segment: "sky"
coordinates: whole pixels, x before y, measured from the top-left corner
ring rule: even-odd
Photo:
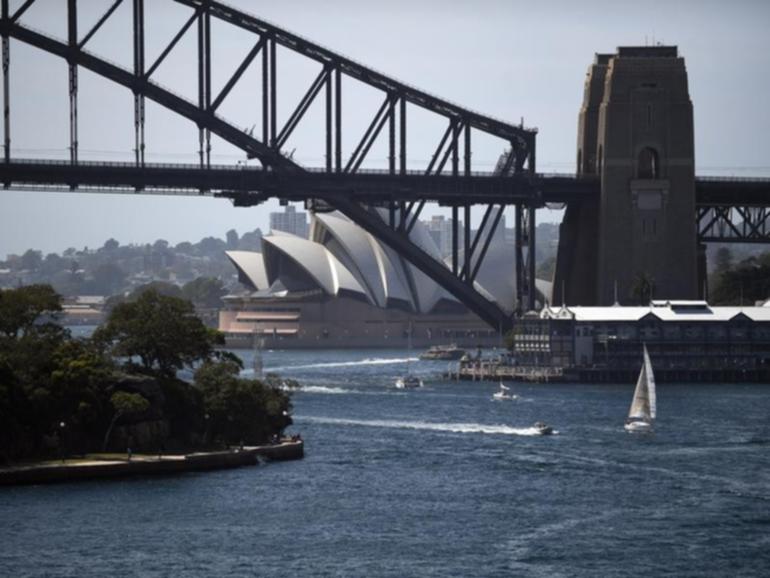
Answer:
[[[603,1],[543,0],[537,2],[513,0],[391,0],[383,3],[370,0],[229,0],[231,4],[399,80],[483,114],[538,129],[537,160],[539,172],[574,172],[578,115],[586,72],[596,52],[612,52],[620,45],[677,44],[687,66],[695,119],[696,175],[770,176],[770,109],[766,100],[770,90],[770,3],[760,0]],[[58,192],[2,191],[0,198],[0,259],[34,248],[44,253],[99,247],[110,237],[124,244],[166,240],[172,244],[225,234],[231,228],[242,234],[257,228],[268,229],[268,213],[279,209],[277,201],[250,208],[236,208],[222,199]],[[69,125],[66,63],[16,40],[11,40],[10,92],[12,153],[15,158],[68,159]],[[81,69],[79,76],[79,155],[81,160],[132,161],[134,148],[133,101],[130,92]],[[147,162],[196,162],[197,130],[191,123],[147,101]],[[131,67],[131,1],[126,1],[86,46],[90,51],[118,64]],[[257,39],[216,21],[212,26],[214,92],[218,91]],[[195,27],[191,29],[152,78],[184,96],[196,99]],[[286,118],[317,73],[316,65],[286,51],[278,51],[279,124]],[[190,11],[169,0],[146,1],[147,63],[152,62],[184,22]],[[260,127],[260,68],[255,64],[220,108],[223,116],[240,127]],[[349,152],[382,98],[374,90],[344,81],[345,146]],[[284,150],[305,166],[323,166],[322,111],[312,108]],[[410,167],[424,167],[444,128],[434,116],[410,111]],[[66,39],[65,0],[37,0],[21,18],[22,24]],[[491,170],[506,143],[474,134],[474,170]],[[81,1],[80,37],[113,2],[106,0]],[[244,160],[243,153],[215,138],[211,162],[234,165]],[[372,149],[369,167],[386,166],[383,141]],[[558,221],[561,212],[541,210],[538,220]],[[441,211],[428,207],[423,216]],[[23,1],[11,0],[12,9]]]

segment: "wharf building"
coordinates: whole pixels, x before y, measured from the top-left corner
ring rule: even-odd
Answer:
[[[309,239],[275,230],[263,238],[262,252],[228,251],[227,255],[237,270],[241,282],[247,289],[242,294],[225,296],[225,307],[220,311],[219,326],[231,346],[251,347],[255,335],[260,335],[265,346],[279,348],[407,347],[409,340],[415,348],[454,343],[461,347],[496,346],[503,342],[500,332],[484,323],[442,288],[389,248],[342,215],[334,212],[312,214]],[[492,244],[485,258],[475,281],[476,288],[512,314],[516,298],[515,261],[504,244]],[[439,261],[440,253],[424,223],[417,223],[410,234],[412,240]],[[549,290],[541,282],[541,291]]]
[[[545,307],[539,312],[529,312],[517,324],[511,336],[511,352],[515,365],[539,368],[560,368],[568,379],[593,382],[603,381],[626,382],[635,380],[642,363],[642,345],[646,343],[656,377],[659,381],[710,381],[719,382],[770,381],[770,306],[712,307],[704,301],[661,301],[638,307],[615,306],[599,307]]]

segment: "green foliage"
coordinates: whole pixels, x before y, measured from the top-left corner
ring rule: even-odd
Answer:
[[[102,451],[106,451],[109,444],[110,436],[114,426],[121,417],[133,414],[138,414],[148,410],[150,405],[147,399],[140,394],[121,391],[116,391],[110,398],[110,402],[115,411],[113,418],[110,422],[106,432],[103,444]]]
[[[94,339],[109,345],[113,355],[130,359],[139,358],[143,371],[162,377],[173,377],[179,369],[210,358],[214,355],[214,346],[223,342],[222,334],[206,327],[195,314],[192,304],[182,299],[163,295],[152,289],[141,294],[136,301],[121,303],[114,307],[105,324],[95,332]]]
[[[36,271],[41,267],[43,261],[42,254],[40,251],[29,249],[22,255],[20,264],[22,268],[27,270]]]
[[[221,439],[228,443],[264,443],[274,435],[280,435],[284,429],[292,423],[289,414],[291,407],[289,396],[280,389],[266,385],[257,380],[239,378],[240,365],[230,360],[206,361],[195,373],[195,384],[202,392],[205,411],[208,416],[207,425],[209,439]]]
[[[269,379],[274,386],[238,377],[243,363],[233,353],[214,351],[214,346],[221,343],[221,334],[206,328],[194,314],[191,303],[150,290],[138,295],[135,301],[116,306],[108,322],[96,332],[94,339],[74,339],[66,329],[45,321],[45,315],[60,309],[60,297],[48,286],[34,286],[0,292],[0,462],[54,455],[57,447],[69,452],[85,452],[107,447],[112,430],[123,417],[139,429],[144,421],[163,422],[163,431],[169,433],[169,443],[178,448],[198,447],[209,424],[211,437],[232,443],[265,441],[291,424],[289,396],[277,387],[287,385],[276,376]],[[178,368],[200,364],[194,385],[176,378]],[[142,377],[119,372],[120,362],[131,372],[142,373]],[[132,365],[131,360],[141,360],[141,365]]]
[[[93,272],[93,279],[87,291],[89,294],[104,295],[108,296],[114,294],[122,288],[127,276],[125,272],[118,266],[112,263],[106,263],[95,268]]]
[[[654,291],[655,283],[654,278],[645,272],[641,272],[636,275],[632,283],[629,293],[629,295],[634,305],[647,306],[654,297]]]
[[[10,338],[15,338],[22,332],[29,331],[37,319],[45,313],[54,314],[61,311],[61,298],[50,285],[31,285],[16,289],[4,290],[0,291],[0,333]]]
[[[712,304],[717,305],[726,305],[753,304],[758,301],[766,301],[770,296],[770,253],[765,253],[758,258],[752,257],[741,262],[734,268],[724,270],[712,276],[712,286],[709,297]]]
[[[130,393],[123,391],[117,391],[111,396],[110,401],[115,410],[116,414],[121,416],[126,415],[142,413],[149,408],[149,401],[140,394],[134,393]]]
[[[222,281],[218,279],[209,277],[199,277],[183,286],[182,291],[182,296],[186,299],[193,302],[197,307],[210,308],[217,308],[222,306],[222,296],[226,294]]]

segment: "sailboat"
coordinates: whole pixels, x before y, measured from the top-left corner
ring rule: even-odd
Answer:
[[[655,380],[649,355],[645,344],[643,347],[644,361],[637,382],[632,402],[624,428],[630,432],[651,432],[656,415],[656,397]]]
[[[499,390],[493,394],[493,400],[513,400],[519,397],[515,394],[510,394],[510,388],[504,385],[502,381],[500,381],[499,386]]]
[[[408,350],[407,359],[406,374],[398,378],[395,383],[396,388],[401,389],[411,389],[423,387],[423,381],[417,376],[412,374],[410,370],[410,364],[412,348],[412,327],[410,322],[408,333]]]

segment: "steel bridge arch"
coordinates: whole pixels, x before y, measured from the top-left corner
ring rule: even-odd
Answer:
[[[192,9],[192,15],[147,73],[144,62],[143,0],[132,0],[134,11],[134,71],[115,65],[86,50],[84,46],[124,0],[116,0],[90,31],[80,40],[77,31],[77,0],[68,0],[68,20],[69,40],[65,43],[20,24],[18,19],[36,0],[28,0],[11,15],[8,0],[2,0],[0,31],[2,38],[5,103],[5,161],[10,163],[9,105],[8,101],[9,37],[66,60],[70,67],[71,161],[77,163],[77,67],[81,66],[108,80],[131,90],[134,95],[137,132],[137,165],[144,165],[144,97],[197,124],[201,134],[201,168],[204,164],[203,130],[210,148],[210,133],[215,134],[272,170],[283,172],[305,172],[304,168],[280,152],[281,136],[298,122],[324,84],[327,88],[327,149],[331,153],[330,121],[332,76],[334,72],[337,94],[342,73],[385,92],[386,100],[342,172],[355,172],[385,123],[389,120],[391,133],[391,173],[396,171],[394,138],[397,102],[401,107],[401,171],[405,173],[405,106],[408,102],[449,119],[449,125],[425,174],[441,174],[451,155],[452,174],[459,175],[459,139],[465,134],[465,174],[470,174],[470,128],[475,129],[508,141],[511,147],[498,169],[502,175],[511,174],[534,173],[536,131],[508,124],[465,109],[404,84],[255,17],[213,0],[173,0]],[[416,221],[425,201],[390,203],[390,222],[386,223],[376,212],[357,202],[320,196],[325,203],[346,215],[390,246],[433,280],[442,286],[493,327],[510,328],[510,316],[498,305],[486,299],[473,288],[473,279],[493,233],[489,231],[473,267],[471,259],[482,233],[483,226],[470,244],[470,204],[465,204],[466,229],[465,264],[460,269],[455,242],[452,271],[409,240],[409,231]],[[276,132],[274,86],[272,90],[271,119],[264,108],[264,139],[260,141],[216,114],[216,109],[253,59],[261,51],[268,64],[268,44],[272,45],[270,67],[275,67],[275,43],[322,63],[322,72],[280,133]],[[195,20],[199,25],[199,56],[210,66],[209,20],[211,16],[257,34],[261,38],[213,102],[211,98],[210,70],[199,75],[199,104],[194,103],[152,81],[151,74]],[[341,170],[341,145],[338,139],[335,153],[337,172]],[[517,204],[517,223],[521,223],[522,205]],[[458,205],[453,205],[455,227],[458,220]],[[327,170],[332,171],[331,154],[327,154]],[[534,206],[529,206],[530,220],[534,222]],[[523,279],[521,265],[517,263],[518,278]],[[528,296],[532,307],[534,295],[530,290]],[[528,257],[534,262],[531,243]],[[494,208],[490,204],[484,221]],[[396,211],[399,216],[397,226],[394,217]],[[504,204],[497,211],[498,220]],[[534,286],[534,276],[527,280]],[[140,119],[142,137],[139,143]],[[517,250],[522,242],[517,237]],[[337,122],[340,117],[338,99]]]

